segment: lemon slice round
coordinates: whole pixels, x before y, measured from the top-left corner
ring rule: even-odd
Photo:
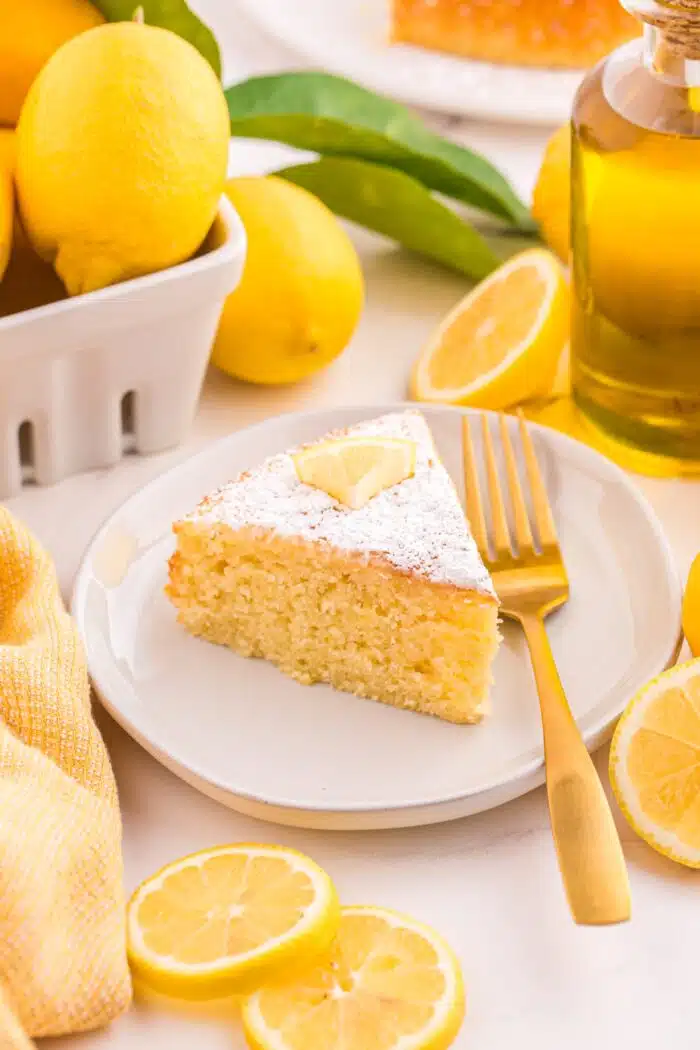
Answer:
[[[351,509],[359,509],[380,492],[405,480],[415,472],[416,444],[409,439],[369,437],[365,438],[339,438],[310,446],[292,455],[298,477],[304,483],[322,490]]]
[[[282,972],[288,965],[306,962],[327,949],[337,930],[339,918],[338,898],[329,876],[309,858],[288,848],[265,845],[239,844],[203,851],[174,862],[140,885],[128,905],[127,926],[129,959],[135,975],[156,990],[172,996],[190,999],[210,999],[247,991]]]
[[[342,908],[339,931],[330,954],[311,968],[298,969],[284,980],[258,990],[244,1002],[243,1017],[246,1037],[253,1050],[325,1050],[338,1046],[351,1050],[445,1050],[455,1038],[463,1020],[465,1005],[463,984],[458,961],[442,937],[429,928],[409,918],[381,908]]]
[[[635,831],[655,849],[669,858],[691,867],[700,868],[700,659],[667,670],[636,694],[616,728],[610,755],[610,773],[612,785],[622,811]]]
[[[411,381],[411,394],[417,400],[469,405],[499,410],[550,392],[569,336],[569,293],[559,261],[547,250],[532,249],[515,256],[469,293],[448,315],[430,339],[415,363]]]

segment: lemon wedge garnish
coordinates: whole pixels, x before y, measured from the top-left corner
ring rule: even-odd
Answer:
[[[308,447],[293,455],[297,475],[302,482],[325,492],[351,509],[359,509],[382,491],[411,477],[415,471],[416,445],[409,439],[369,437],[365,438],[343,438],[327,441]]]
[[[191,855],[172,863],[142,884],[135,892],[128,906],[127,925],[129,958],[134,973],[153,988],[168,995],[190,999],[210,999],[247,991],[283,972],[287,966],[307,963],[329,947],[338,927],[339,909],[336,892],[328,875],[309,858],[293,850],[275,846],[242,844],[225,846]]]
[[[691,867],[700,868],[700,659],[674,667],[659,676],[637,693],[630,703],[616,729],[610,755],[610,773],[612,785],[621,808],[634,830],[654,848],[669,858]]]
[[[415,363],[411,381],[411,395],[416,400],[468,405],[499,410],[550,393],[569,335],[569,293],[559,261],[547,250],[532,249],[515,256],[469,293],[448,315],[429,340]]]
[[[355,907],[342,909],[339,932],[330,953],[313,967],[256,991],[243,1005],[244,1028],[249,1045],[256,1050],[323,1050],[342,1045],[343,1050],[445,1050],[457,1036],[464,1014],[464,990],[459,964],[451,949],[437,933],[411,919],[385,909]]]

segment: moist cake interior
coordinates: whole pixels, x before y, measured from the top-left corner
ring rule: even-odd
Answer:
[[[377,435],[408,438],[417,444],[416,474],[379,494],[358,510],[349,510],[325,493],[299,482],[290,451],[273,457],[204,500],[192,514],[174,525],[178,547],[171,561],[167,593],[177,607],[179,622],[192,634],[226,646],[245,656],[265,658],[302,683],[325,682],[341,690],[460,723],[481,721],[487,706],[492,663],[498,644],[498,607],[493,588],[470,533],[456,491],[435,450],[427,424],[419,412],[396,413],[321,438]]]

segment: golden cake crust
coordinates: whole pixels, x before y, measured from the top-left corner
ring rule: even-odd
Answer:
[[[414,44],[425,48],[498,63],[557,68],[589,67],[616,47],[640,33],[639,23],[622,8],[619,0],[392,0],[392,41]]]

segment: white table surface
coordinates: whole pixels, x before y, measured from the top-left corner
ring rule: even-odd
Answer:
[[[700,942],[699,875],[676,866],[651,852],[623,823],[621,828],[632,882],[634,918],[626,927],[582,930],[572,925],[563,897],[548,826],[545,795],[541,789],[496,811],[453,824],[403,831],[359,834],[310,832],[257,823],[206,799],[162,768],[100,711],[98,715],[116,771],[122,800],[127,889],[179,854],[238,839],[282,842],[306,851],[330,871],[345,902],[383,904],[402,909],[436,926],[448,936],[462,961],[468,989],[468,1018],[455,1046],[461,1050],[606,1050],[629,1045],[638,1050],[689,1050],[699,1044],[698,949]],[[253,388],[212,373],[207,382],[199,415],[188,443],[172,453],[152,459],[131,458],[115,468],[74,478],[52,489],[30,488],[9,504],[29,524],[53,553],[67,596],[82,553],[96,527],[122,500],[146,481],[211,440],[247,424],[290,409],[404,398],[409,364],[431,327],[466,289],[463,281],[359,231],[356,238],[367,280],[368,302],[359,330],[342,358],[317,379],[289,389]],[[241,1050],[245,1045],[234,1015],[223,1009],[174,1010],[165,1004],[138,1000],[130,1012],[105,1032],[49,1042],[45,1046],[88,1050]],[[299,64],[239,16],[230,0],[199,0],[197,6],[215,28],[224,47],[228,79]],[[522,193],[529,194],[544,139],[542,130],[442,121],[458,138],[487,152],[511,177]],[[683,574],[700,544],[700,483],[639,481],[665,524]],[[274,146],[238,143],[232,149],[233,172],[269,170],[288,156]],[[603,771],[607,755],[598,758]]]

